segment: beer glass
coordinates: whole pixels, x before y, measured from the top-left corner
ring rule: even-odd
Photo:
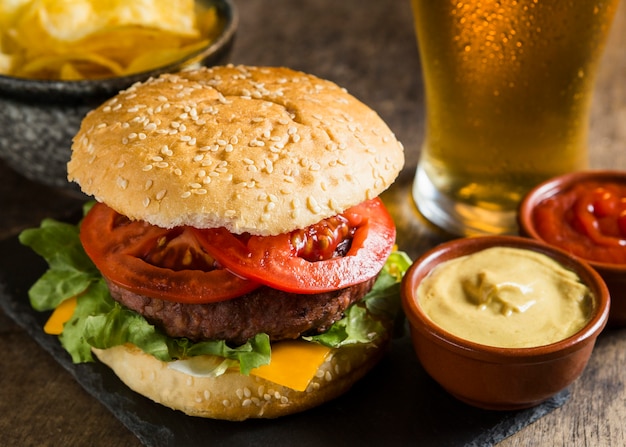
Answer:
[[[516,233],[516,208],[526,192],[540,181],[566,172],[584,169],[587,165],[587,133],[594,77],[618,0],[412,0],[414,18],[425,88],[426,114],[426,133],[413,187],[413,196],[419,210],[428,220],[451,233],[459,235]]]

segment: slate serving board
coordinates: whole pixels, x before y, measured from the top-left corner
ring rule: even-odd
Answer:
[[[408,336],[401,336],[393,341],[390,352],[374,370],[345,395],[316,409],[279,419],[231,422],[194,418],[154,403],[130,390],[104,364],[96,363],[75,365],[54,336],[47,335],[41,330],[48,314],[36,312],[30,307],[27,296],[28,289],[47,267],[44,261],[13,237],[0,242],[0,304],[6,313],[22,327],[91,394],[107,408],[147,446],[198,446],[203,445],[237,447],[242,446],[313,446],[358,445],[379,446],[412,445],[446,447],[451,446],[492,446],[565,403],[569,397],[569,391],[565,390],[541,405],[527,410],[503,412],[480,410],[459,402],[444,391],[424,372],[414,354]]]

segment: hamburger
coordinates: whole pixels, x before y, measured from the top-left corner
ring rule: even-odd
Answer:
[[[102,361],[131,389],[159,403],[194,416],[223,419],[271,418],[306,410],[343,394],[378,362],[388,347],[396,311],[398,283],[409,261],[394,249],[396,227],[379,196],[395,179],[404,163],[402,146],[375,112],[332,82],[286,68],[274,67],[223,66],[163,75],[128,88],[86,115],[73,142],[67,177],[93,198],[78,226],[48,220],[38,229],[24,231],[19,238],[49,260],[50,269],[30,291],[31,304],[38,310],[55,310],[49,323],[75,362]]]

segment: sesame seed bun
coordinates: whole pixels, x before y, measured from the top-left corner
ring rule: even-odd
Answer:
[[[343,394],[377,364],[387,349],[389,340],[378,339],[376,343],[349,345],[332,351],[317,372],[305,391],[297,391],[253,375],[245,376],[234,370],[216,377],[196,377],[171,368],[165,363],[129,344],[109,348],[104,350],[92,348],[98,359],[110,367],[129,388],[160,404],[192,416],[216,419],[238,421],[254,418],[275,418],[304,411],[329,401]]]
[[[225,227],[234,233],[272,235],[306,227],[380,194],[394,181],[404,163],[403,149],[391,131],[375,112],[334,83],[286,68],[266,67],[224,66],[165,75],[130,87],[87,115],[74,139],[72,158],[68,165],[68,179],[79,183],[83,192],[93,196],[127,217],[167,228],[184,225],[200,228]]]

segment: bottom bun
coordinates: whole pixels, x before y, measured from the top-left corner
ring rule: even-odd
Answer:
[[[106,349],[93,349],[98,359],[110,367],[128,387],[156,402],[192,416],[237,421],[252,418],[274,418],[303,411],[320,405],[335,398],[344,393],[378,363],[388,347],[388,339],[377,343],[350,345],[332,350],[305,391],[297,391],[253,375],[245,376],[233,370],[217,377],[197,377],[168,367],[165,363],[129,344]]]

